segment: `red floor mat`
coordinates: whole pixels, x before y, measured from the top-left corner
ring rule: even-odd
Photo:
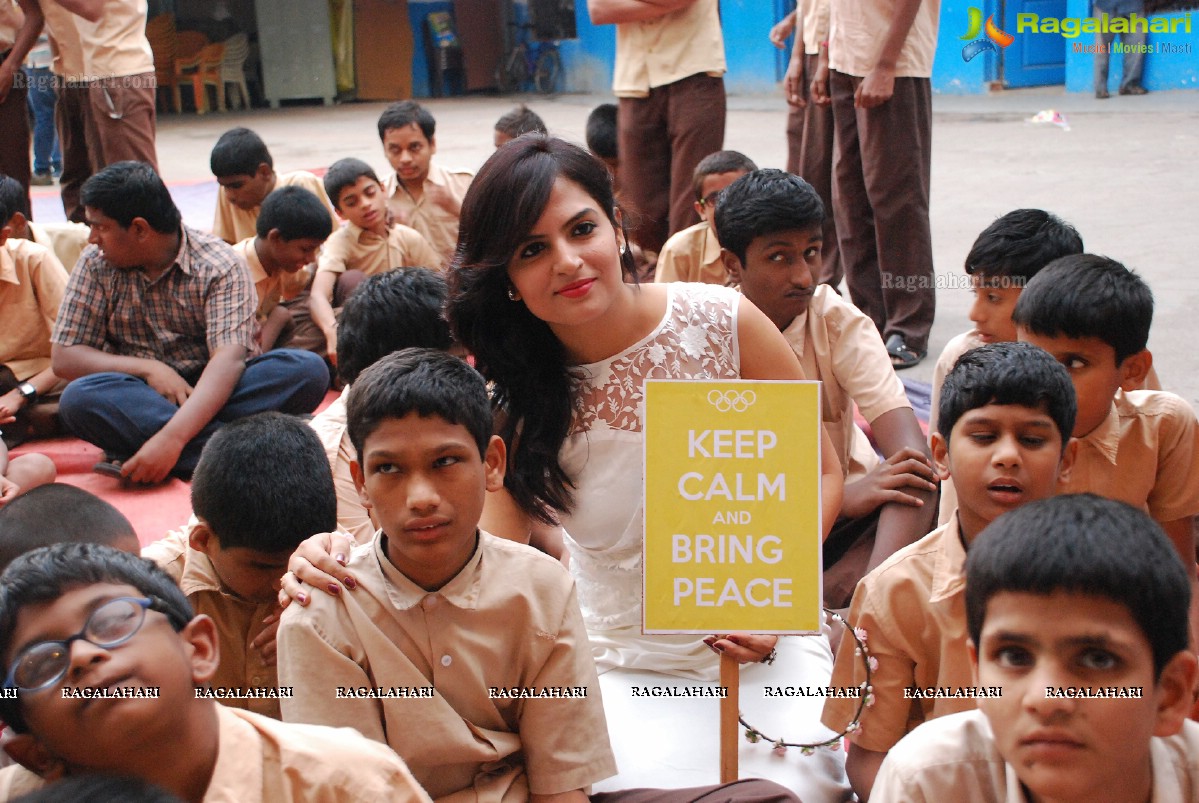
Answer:
[[[141,543],[145,545],[160,539],[170,530],[182,526],[191,515],[190,484],[174,478],[161,485],[152,487],[128,486],[115,479],[93,473],[91,468],[104,457],[101,449],[76,438],[63,437],[26,443],[10,452],[12,456],[36,452],[50,457],[56,465],[59,482],[82,488],[108,501],[124,514],[132,523]],[[317,409],[322,411],[340,394],[331,390]]]

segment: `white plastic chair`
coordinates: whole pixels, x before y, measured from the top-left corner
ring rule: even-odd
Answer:
[[[249,45],[247,33],[238,33],[224,41],[225,52],[220,71],[220,79],[224,87],[231,85],[237,88],[240,98],[237,108],[248,108],[250,104],[250,99],[245,76],[244,66],[249,54]],[[232,92],[227,92],[226,99],[230,108],[233,108],[233,96]]]

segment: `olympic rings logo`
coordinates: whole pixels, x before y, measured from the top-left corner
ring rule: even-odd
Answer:
[[[743,412],[756,402],[756,394],[751,390],[742,391],[732,390],[723,391],[712,389],[707,396],[708,402],[721,412]]]

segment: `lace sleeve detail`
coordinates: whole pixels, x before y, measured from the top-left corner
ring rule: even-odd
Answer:
[[[642,428],[645,380],[650,379],[682,379],[711,380],[740,378],[740,366],[737,332],[737,306],[741,295],[734,290],[713,285],[677,283],[671,285],[667,311],[661,324],[646,339],[608,360],[580,367],[573,400],[572,434],[602,428],[639,432]]]

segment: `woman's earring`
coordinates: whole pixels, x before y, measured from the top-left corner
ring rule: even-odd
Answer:
[[[619,251],[620,255],[622,256],[626,254],[628,250],[628,246],[626,242],[622,242],[620,246]]]
[[[510,301],[515,302],[519,300],[519,297],[515,288],[516,287],[509,285],[507,292],[507,296]]]

